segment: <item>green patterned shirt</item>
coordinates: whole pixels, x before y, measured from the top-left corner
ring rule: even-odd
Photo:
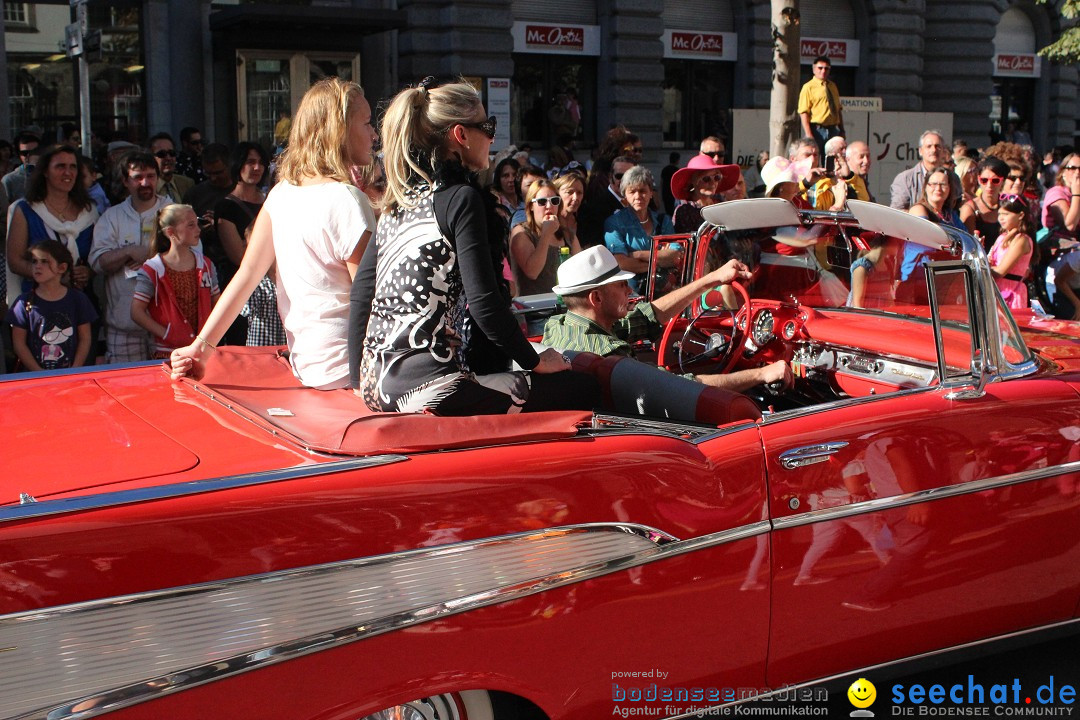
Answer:
[[[546,322],[542,344],[560,350],[584,351],[603,356],[614,355],[634,357],[633,343],[643,340],[657,341],[663,333],[663,326],[657,321],[652,304],[643,302],[638,304],[623,318],[616,322],[610,334],[592,320],[572,312],[550,318]]]

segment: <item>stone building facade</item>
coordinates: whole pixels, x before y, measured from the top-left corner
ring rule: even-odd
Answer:
[[[704,134],[730,134],[730,109],[768,107],[771,73],[770,0],[408,0],[298,0],[209,2],[205,0],[111,0],[90,0],[92,28],[103,29],[104,59],[92,63],[96,133],[137,136],[194,125],[219,140],[264,139],[281,111],[293,106],[311,80],[326,74],[345,74],[362,81],[369,97],[377,100],[425,76],[464,76],[483,88],[507,133],[500,139],[529,142],[539,154],[566,133],[586,147],[614,123],[627,124],[642,137],[650,160],[657,162],[670,150],[691,149]],[[813,55],[822,51],[834,57],[834,75],[844,95],[880,98],[882,110],[952,112],[954,135],[978,146],[1011,129],[1027,130],[1038,148],[1073,143],[1077,135],[1077,66],[1053,66],[1033,54],[1059,35],[1063,21],[1055,7],[1026,0],[801,0],[805,78]],[[28,120],[48,128],[77,115],[72,93],[56,89],[74,77],[64,68],[44,76],[64,34],[55,14],[69,2],[5,3],[0,96],[10,100],[0,114],[0,136],[9,136]],[[120,30],[108,26],[122,20],[129,39],[122,59],[115,58]]]

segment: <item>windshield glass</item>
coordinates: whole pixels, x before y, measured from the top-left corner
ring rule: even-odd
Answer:
[[[703,271],[707,272],[735,256],[750,266],[754,274],[750,289],[751,297],[795,302],[817,308],[860,308],[929,318],[929,298],[923,266],[931,261],[957,259],[948,251],[936,250],[897,238],[849,227],[816,225],[809,228],[788,227],[716,233],[710,237],[703,261]]]
[[[754,276],[748,288],[751,297],[799,304],[826,311],[867,313],[916,319],[926,327],[924,332],[930,334],[931,303],[925,267],[929,263],[961,260],[953,251],[936,249],[895,237],[849,225],[820,223],[807,227],[793,226],[714,232],[705,237],[697,259],[698,273],[708,272],[735,256],[749,266]],[[969,372],[971,344],[969,315],[971,300],[964,272],[937,277],[935,289],[946,345],[947,364],[956,372]],[[1014,323],[999,299],[997,323],[1002,339],[1005,359],[1017,365],[1028,357]],[[730,303],[730,299],[713,292],[702,301],[714,307]]]

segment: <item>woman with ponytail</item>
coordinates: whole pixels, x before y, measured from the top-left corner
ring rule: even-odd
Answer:
[[[349,287],[376,223],[369,199],[351,183],[351,167],[371,164],[375,135],[370,107],[358,85],[330,76],[314,84],[303,97],[291,123],[288,146],[278,166],[278,182],[269,193],[254,223],[241,265],[195,342],[172,353],[173,377],[201,377],[204,362],[275,261],[278,306],[286,333],[290,363],[297,378],[306,386],[322,389],[346,388],[348,381],[347,327]]]
[[[490,146],[495,136],[495,117],[487,117],[477,90],[463,82],[438,86],[432,78],[402,91],[390,103],[383,120],[383,154],[387,184],[376,242],[369,244],[352,289],[349,346],[351,384],[372,410],[434,413],[440,415],[500,414],[549,409],[592,408],[599,391],[592,377],[569,372],[569,361],[552,349],[536,354],[513,314],[496,270],[504,226],[499,226],[492,195],[481,190],[474,174],[488,166]],[[477,373],[481,358],[474,348],[484,340],[526,370]]]
[[[209,316],[219,294],[218,285],[213,265],[197,248],[200,238],[200,229],[195,211],[190,205],[170,204],[158,211],[155,237],[150,248],[154,254],[142,265],[137,277],[130,312],[133,321],[151,334],[155,343],[154,359],[168,359],[172,351],[191,342]]]

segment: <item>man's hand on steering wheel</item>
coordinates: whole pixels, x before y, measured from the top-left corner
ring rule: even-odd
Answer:
[[[708,281],[708,286],[712,287],[729,284],[733,281],[749,282],[752,278],[752,274],[748,266],[736,259],[731,259],[727,263],[708,274],[703,279]]]

